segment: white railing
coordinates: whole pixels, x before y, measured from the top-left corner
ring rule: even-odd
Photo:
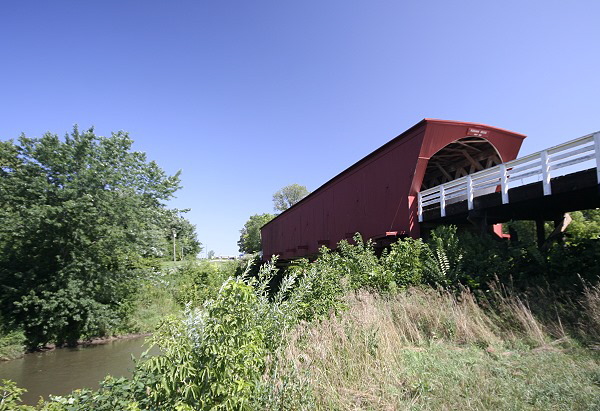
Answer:
[[[473,210],[473,198],[495,192],[500,188],[503,205],[509,202],[508,189],[527,184],[532,181],[542,181],[544,195],[552,195],[550,182],[552,177],[571,173],[593,167],[584,167],[584,163],[595,161],[598,181],[600,184],[600,132],[596,132],[542,151],[477,172],[420,192],[418,196],[418,213],[419,221],[423,222],[423,211],[439,205],[441,217],[446,217],[446,205],[457,202],[467,200],[468,210]],[[559,168],[563,171],[556,173]]]

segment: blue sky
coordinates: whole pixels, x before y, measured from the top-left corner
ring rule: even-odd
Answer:
[[[82,128],[94,126],[98,134],[107,135],[112,131],[127,130],[135,141],[135,150],[144,151],[170,173],[182,170],[183,187],[171,206],[193,209],[187,216],[197,227],[199,239],[218,255],[236,255],[240,229],[251,214],[272,212],[272,194],[285,185],[298,182],[312,190],[425,117],[479,122],[528,134],[520,154],[527,154],[600,129],[600,1],[389,1],[381,0],[225,1],[4,1],[0,6],[0,139],[16,138],[21,132],[40,137],[46,130],[62,135],[76,123]]]

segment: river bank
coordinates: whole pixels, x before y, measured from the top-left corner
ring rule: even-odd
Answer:
[[[4,362],[23,358],[25,355],[51,351],[58,349],[62,349],[84,347],[105,344],[118,340],[126,340],[149,336],[153,333],[131,333],[120,335],[116,335],[100,337],[96,337],[86,340],[79,340],[76,346],[71,347],[65,346],[58,346],[55,344],[49,344],[32,350],[28,350],[23,343],[24,338],[22,332],[15,331],[7,334],[0,337],[0,362]]]

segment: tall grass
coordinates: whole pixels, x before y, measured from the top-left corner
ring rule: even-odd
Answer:
[[[600,284],[596,284],[595,286],[587,285],[584,287],[583,298],[581,302],[582,310],[584,314],[584,321],[581,323],[582,333],[588,337],[593,343],[598,350],[600,347]]]
[[[279,396],[290,395],[301,390],[282,389],[282,381],[293,379],[303,392],[312,394],[310,401],[305,399],[301,408],[338,409],[596,409],[600,406],[600,369],[597,355],[578,348],[566,337],[557,340],[548,334],[524,301],[518,298],[505,296],[500,307],[493,312],[482,309],[471,292],[464,290],[457,295],[444,291],[414,288],[390,297],[384,297],[362,291],[347,297],[348,311],[316,324],[301,324],[289,334],[288,343],[279,354],[279,375],[271,383],[278,386]],[[589,289],[591,315],[598,312],[598,289]]]

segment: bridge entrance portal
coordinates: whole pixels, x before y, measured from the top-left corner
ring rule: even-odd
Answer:
[[[421,187],[421,191],[456,179],[496,165],[502,163],[501,156],[493,145],[486,139],[479,137],[465,137],[449,144],[437,152],[429,159]]]

